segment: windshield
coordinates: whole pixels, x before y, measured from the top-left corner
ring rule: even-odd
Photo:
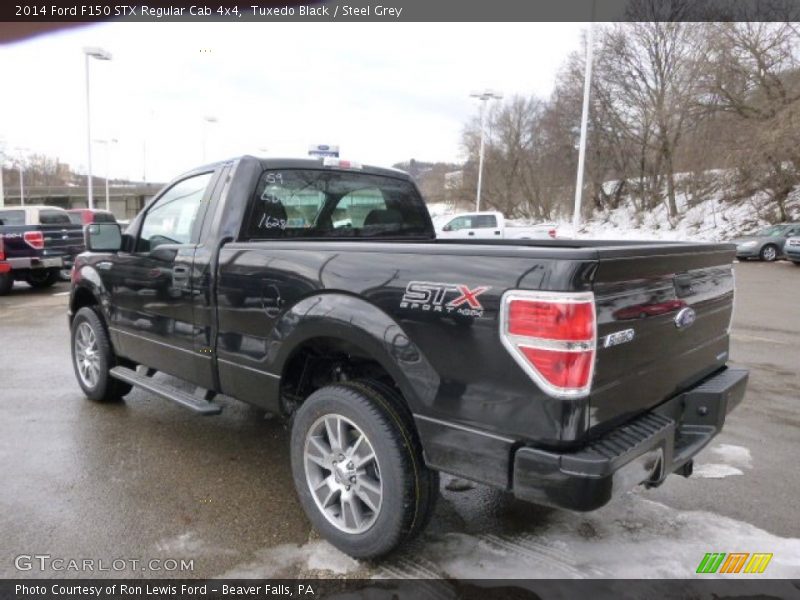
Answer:
[[[414,185],[408,180],[351,171],[285,169],[266,171],[262,176],[243,227],[242,239],[305,238],[333,238],[432,236],[427,210]]]

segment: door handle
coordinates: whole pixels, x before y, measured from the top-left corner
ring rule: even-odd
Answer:
[[[471,231],[469,232],[468,233],[469,236],[473,236],[476,234],[472,231]]]
[[[496,235],[500,235],[501,232],[499,230],[495,230],[497,231],[494,231],[495,236]]]
[[[185,266],[177,266],[173,267],[173,274],[178,275],[188,275],[189,271],[189,268]]]

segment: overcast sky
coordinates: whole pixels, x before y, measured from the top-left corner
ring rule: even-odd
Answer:
[[[0,48],[4,92],[0,96],[0,138],[9,152],[18,147],[60,158],[80,171],[86,168],[86,120],[83,46],[101,46],[114,54],[111,62],[91,60],[92,138],[118,138],[111,155],[111,176],[141,179],[145,169],[148,181],[163,181],[203,162],[204,132],[207,161],[248,153],[278,156],[305,156],[310,143],[338,144],[344,157],[370,164],[389,165],[402,160],[455,161],[462,159],[460,141],[463,125],[479,109],[468,93],[488,86],[505,94],[550,95],[557,72],[570,52],[579,49],[583,23],[456,24],[376,23],[245,23],[240,24],[114,23],[69,30]],[[94,172],[102,176],[107,168],[104,146],[94,145]],[[204,116],[214,116],[218,123],[206,124]]]

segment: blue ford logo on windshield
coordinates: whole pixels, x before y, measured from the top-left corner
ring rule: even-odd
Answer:
[[[675,324],[678,329],[685,329],[691,326],[695,322],[696,318],[696,313],[691,307],[687,307],[680,310],[674,319]]]

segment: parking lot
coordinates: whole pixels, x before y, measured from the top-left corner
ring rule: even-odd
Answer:
[[[18,571],[15,556],[41,554],[68,559],[193,560],[192,571],[142,571],[140,566],[100,573],[112,576],[268,577],[309,575],[424,577],[691,577],[705,552],[774,552],[768,573],[772,577],[796,577],[800,570],[800,478],[796,473],[800,433],[800,269],[784,261],[774,264],[746,263],[736,264],[737,293],[731,355],[733,364],[752,370],[746,401],[729,418],[724,432],[698,457],[693,478],[672,477],[660,488],[630,492],[595,513],[577,514],[524,504],[493,490],[443,478],[442,496],[431,526],[420,540],[380,565],[357,564],[315,537],[296,501],[289,468],[288,435],[282,424],[245,405],[222,399],[225,409],[219,417],[202,417],[140,391],[133,391],[121,405],[98,405],[84,400],[72,372],[66,316],[68,283],[37,292],[20,283],[0,303],[0,457],[3,475],[0,496],[0,577],[77,576],[82,573],[45,570]]]

